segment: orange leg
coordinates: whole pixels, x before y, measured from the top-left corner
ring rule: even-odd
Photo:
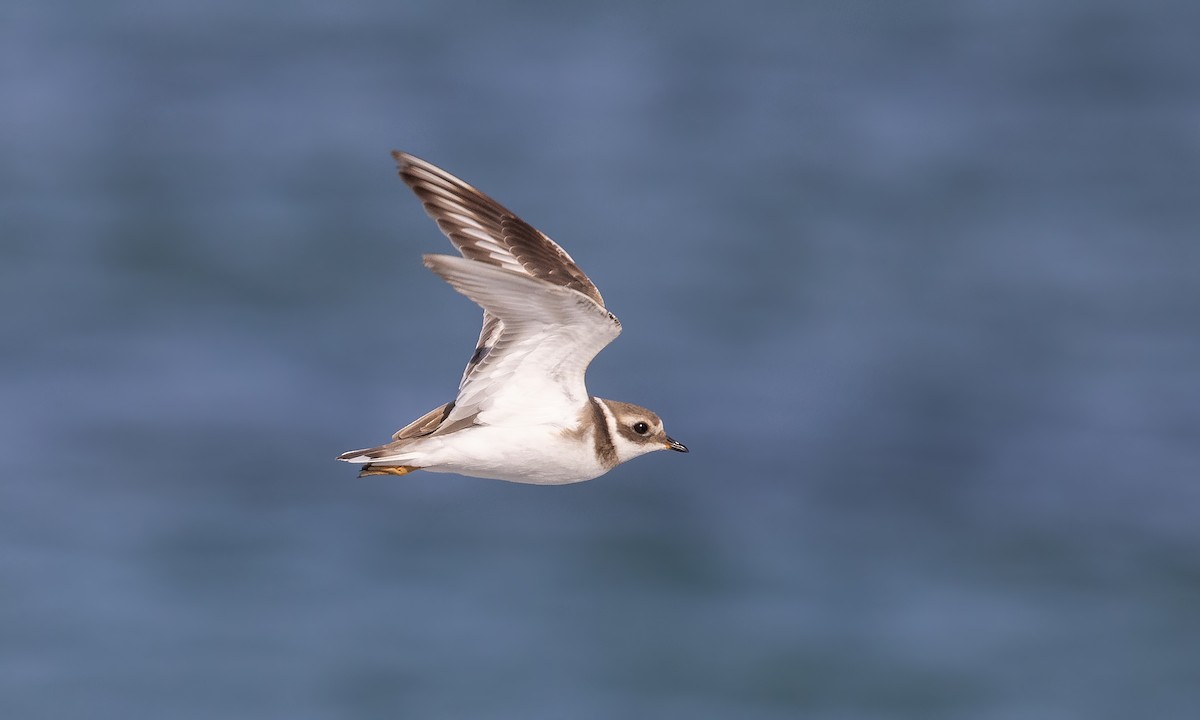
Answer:
[[[393,466],[368,464],[363,466],[358,476],[359,477],[374,475],[393,475],[400,476],[408,474],[421,468],[410,466]]]

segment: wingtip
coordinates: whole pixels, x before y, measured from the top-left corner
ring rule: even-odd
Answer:
[[[412,154],[398,150],[392,150],[391,155],[397,166],[397,170],[402,174],[416,170],[420,170],[435,176],[446,175],[445,171],[423,159]]]
[[[444,265],[448,262],[452,263],[464,259],[457,256],[433,253],[422,254],[423,265],[428,268],[435,271],[439,265]]]

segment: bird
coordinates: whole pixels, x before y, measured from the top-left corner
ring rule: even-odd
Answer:
[[[689,448],[667,435],[659,415],[638,405],[591,396],[585,385],[585,371],[595,356],[621,333],[621,322],[606,307],[598,288],[555,241],[479,190],[429,162],[401,151],[392,151],[399,175],[461,255],[424,254],[424,265],[485,311],[477,345],[463,372],[455,399],[426,413],[394,433],[390,443],[344,453],[336,459],[362,465],[359,476],[386,475],[403,476],[417,470],[540,485],[557,485],[591,480],[636,457],[662,449],[687,453]]]

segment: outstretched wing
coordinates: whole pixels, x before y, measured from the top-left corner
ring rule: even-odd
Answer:
[[[444,255],[425,255],[425,264],[497,320],[499,329],[490,350],[481,357],[461,386],[452,408],[438,428],[462,427],[464,423],[503,425],[511,418],[523,425],[557,421],[574,416],[589,399],[584,380],[586,369],[596,354],[620,334],[620,322],[592,298],[572,288],[542,280],[495,265]]]
[[[403,152],[394,151],[393,156],[397,163],[400,176],[421,200],[426,211],[465,258],[501,268],[581,293],[603,308],[604,301],[597,288],[559,245],[484,193],[432,164]],[[483,324],[475,352],[464,371],[460,384],[460,392],[485,357],[493,351],[504,330],[502,321],[485,309]]]

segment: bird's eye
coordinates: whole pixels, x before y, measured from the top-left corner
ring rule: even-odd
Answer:
[[[640,435],[644,435],[648,432],[649,428],[648,424],[643,421],[637,421],[632,427],[635,432]]]

